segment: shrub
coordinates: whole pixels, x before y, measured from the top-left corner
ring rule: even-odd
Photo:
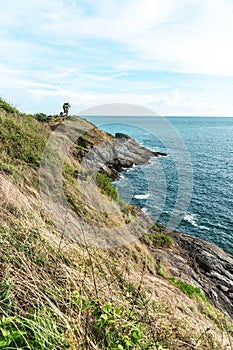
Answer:
[[[94,300],[89,306],[93,317],[93,321],[92,326],[95,339],[98,345],[99,349],[111,349],[115,350],[152,349],[157,345],[154,339],[150,339],[146,333],[146,326],[136,318],[134,313],[127,308],[123,309],[109,302],[102,305],[99,304],[98,300]],[[89,307],[87,303],[85,307]]]
[[[42,113],[38,113],[33,116],[39,121],[42,122],[48,122],[49,120],[50,118],[51,120],[51,116],[47,116],[46,114]]]
[[[146,233],[144,236],[145,241],[152,247],[157,248],[157,247],[162,248],[171,248],[173,245],[173,241],[171,237],[165,234],[154,234]]]
[[[160,232],[160,229],[156,223],[155,222],[151,228],[151,230],[156,232]]]
[[[101,189],[101,192],[106,195],[111,199],[113,200],[117,200],[118,198],[118,191],[113,187],[111,178],[104,174],[97,172],[96,181],[97,186]]]
[[[173,241],[171,237],[167,235],[163,234],[157,234],[155,235],[154,236],[154,237],[153,241],[155,245],[163,248],[169,248],[173,245]]]

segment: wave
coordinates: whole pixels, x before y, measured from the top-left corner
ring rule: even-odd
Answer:
[[[209,230],[209,228],[205,226],[201,225],[199,226],[197,222],[197,219],[196,214],[186,213],[183,219],[184,221],[189,222],[192,226],[197,227],[201,229],[204,229]]]
[[[198,227],[198,225],[196,221],[196,215],[194,214],[190,214],[186,213],[184,217],[184,220],[190,223],[195,227]]]
[[[134,195],[134,198],[139,199],[146,199],[151,195],[149,194],[142,194],[140,195]]]
[[[146,214],[149,215],[149,211],[148,208],[144,207],[140,209]]]

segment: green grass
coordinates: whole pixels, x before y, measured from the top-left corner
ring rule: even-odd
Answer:
[[[186,295],[190,298],[194,298],[197,297],[201,299],[206,302],[207,302],[207,300],[201,291],[202,290],[198,287],[195,287],[186,282],[179,279],[178,280],[174,277],[170,277],[166,279],[173,285],[177,287]]]
[[[151,228],[151,230],[156,232],[160,232],[161,230],[157,224],[155,222]]]
[[[165,234],[160,233],[156,234],[146,233],[143,237],[147,244],[148,244],[153,248],[171,248],[173,245],[173,241],[171,237]]]
[[[14,118],[7,116],[0,116],[0,121],[1,125],[0,134],[0,148],[7,157],[12,164],[12,160],[17,159],[21,160],[29,164],[34,167],[38,167],[40,165],[40,161],[43,150],[45,146],[46,140],[45,133],[34,119],[33,117],[29,116],[15,116]]]
[[[13,350],[20,349],[33,349],[40,350],[49,349],[53,350],[60,349],[68,349],[68,344],[63,335],[63,326],[59,324],[56,316],[49,309],[46,308],[42,309],[35,309],[25,317],[17,316],[3,316],[0,320],[0,349],[9,349]]]
[[[11,113],[19,113],[19,111],[4,100],[0,98],[0,109],[2,109],[6,112]]]
[[[97,172],[96,178],[96,182],[97,186],[102,190],[100,191],[111,199],[115,201],[118,199],[118,191],[113,187],[111,178],[110,178],[105,174],[104,174]]]

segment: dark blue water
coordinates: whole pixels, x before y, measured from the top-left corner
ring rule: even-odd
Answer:
[[[169,226],[175,216],[174,222],[180,221],[176,228],[182,232],[213,242],[231,254],[233,254],[233,218],[232,214],[233,204],[233,118],[205,117],[167,117],[164,123],[164,118],[144,117],[117,117],[86,117],[92,122],[104,130],[113,134],[117,132],[123,132],[133,137],[142,145],[157,151],[167,152],[168,156],[152,159],[150,164],[146,166],[135,167],[124,173],[121,179],[115,185],[124,199],[143,208],[153,218]],[[176,219],[181,215],[180,220]]]

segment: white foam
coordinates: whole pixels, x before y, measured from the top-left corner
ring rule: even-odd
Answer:
[[[149,194],[142,194],[140,195],[135,195],[134,198],[139,199],[146,199],[151,195]]]
[[[184,217],[184,220],[192,224],[194,227],[198,227],[198,225],[196,221],[196,216],[197,215],[193,214],[186,213]]]
[[[148,215],[149,213],[148,209],[145,207],[144,206],[141,210],[146,214]]]
[[[195,214],[186,213],[184,217],[184,220],[188,222],[194,226],[195,227],[199,227],[197,228],[209,230],[209,228],[205,226],[201,225],[199,226],[197,223],[197,219]]]
[[[209,230],[209,228],[205,226],[201,225],[198,227],[201,229]]]

